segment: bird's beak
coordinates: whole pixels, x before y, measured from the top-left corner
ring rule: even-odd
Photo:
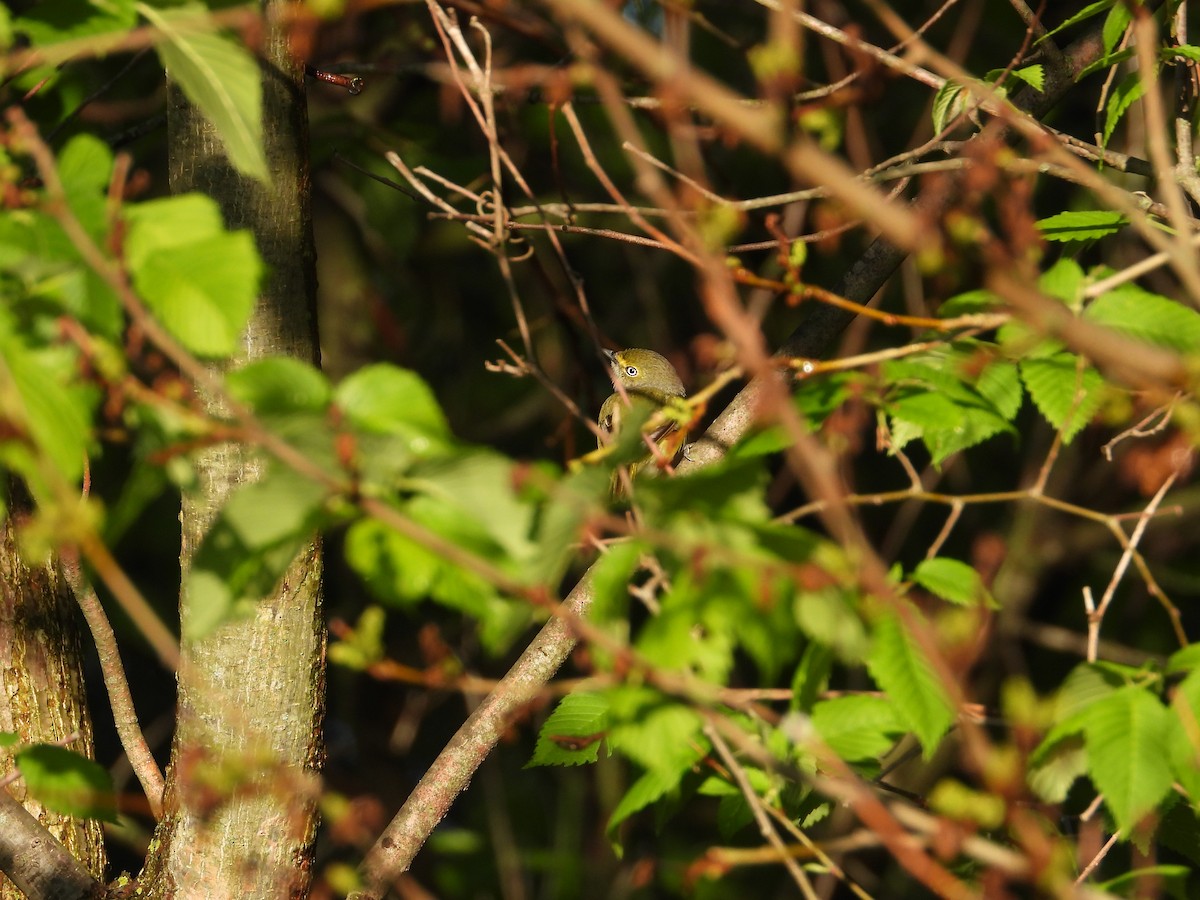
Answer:
[[[602,352],[605,357],[610,364],[614,364],[616,355],[615,351],[604,349],[603,348]]]

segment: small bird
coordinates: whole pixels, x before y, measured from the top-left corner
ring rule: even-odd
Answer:
[[[614,383],[624,390],[627,400],[622,397],[620,390],[608,397],[602,405],[598,419],[599,428],[607,435],[615,436],[619,433],[622,418],[628,416],[641,421],[675,399],[684,397],[686,393],[681,380],[672,364],[660,354],[652,350],[632,348],[616,351],[603,351],[609,362]],[[666,438],[678,428],[676,422],[667,422],[647,436],[662,448],[669,444]],[[654,458],[648,452],[645,457],[634,462],[629,468],[631,477]],[[614,473],[613,494],[620,494],[620,480],[619,473]],[[675,455],[664,450],[664,454],[671,458]],[[599,442],[602,447],[607,442],[602,438]],[[676,451],[682,448],[682,441]]]

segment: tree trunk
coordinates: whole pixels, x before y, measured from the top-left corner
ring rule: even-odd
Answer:
[[[93,757],[93,734],[85,696],[79,633],[80,616],[75,600],[60,573],[46,561],[24,561],[19,553],[14,516],[21,507],[18,490],[10,493],[9,516],[0,523],[0,731],[15,732],[22,743],[61,743],[84,756]],[[95,878],[102,878],[105,862],[101,824],[95,820],[80,820],[46,809],[26,792],[23,781],[17,780],[3,788],[37,818]],[[24,895],[0,873],[0,900],[23,900]],[[13,769],[12,756],[0,753],[0,779]]]
[[[310,885],[321,748],[320,729],[324,705],[324,630],[321,612],[321,549],[316,538],[295,560],[272,596],[263,597],[252,617],[231,622],[200,640],[184,640],[179,675],[179,711],[166,792],[166,815],[157,830],[141,883],[144,896],[249,900],[306,896]],[[168,133],[172,192],[201,191],[220,203],[229,226],[251,228],[270,274],[243,342],[243,361],[281,353],[312,361],[318,358],[314,309],[315,285],[307,158],[307,118],[302,67],[291,58],[282,30],[268,25],[262,69],[264,132],[273,185],[269,188],[241,177],[232,169],[211,126],[174,85],[169,92]],[[205,452],[198,463],[199,485],[183,499],[181,564],[185,572],[211,521],[234,488],[259,476],[262,460],[242,445],[225,444]],[[180,603],[183,634],[194,612],[185,591]],[[269,23],[272,4],[263,5]]]

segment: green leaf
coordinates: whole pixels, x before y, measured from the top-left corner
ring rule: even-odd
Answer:
[[[1107,210],[1082,211],[1064,212],[1039,220],[1036,224],[1045,240],[1060,242],[1098,239],[1119,232],[1128,222],[1127,218],[1118,212]]]
[[[939,390],[926,390],[914,388],[898,392],[900,397],[888,405],[888,412],[895,426],[906,426],[904,431],[896,430],[905,440],[919,436],[928,449],[936,466],[955,452],[974,446],[999,433],[1013,430],[1009,422],[979,393],[960,383],[960,388],[952,395]],[[896,439],[897,449],[902,449],[903,443]]]
[[[1106,146],[1117,124],[1132,104],[1142,97],[1145,92],[1145,82],[1139,71],[1129,73],[1118,82],[1111,95],[1106,106],[1104,127],[1102,137],[1101,146]]]
[[[962,86],[950,80],[946,80],[935,94],[933,103],[932,112],[933,129],[935,133],[941,133],[956,118],[962,113],[964,107],[963,100],[965,92]]]
[[[955,712],[949,696],[920,647],[916,643],[895,613],[888,613],[880,621],[875,631],[873,648],[866,664],[871,675],[895,705],[895,710],[906,727],[914,733],[920,742],[926,759],[931,757],[943,736],[954,720]]]
[[[416,541],[375,520],[361,520],[350,527],[345,542],[346,560],[381,601],[406,607],[427,598],[476,618],[481,628],[480,637],[489,652],[496,653],[504,649],[529,622],[532,613],[528,605],[504,600],[484,578],[443,558]],[[486,559],[496,556],[497,548],[477,522],[454,506],[425,497],[416,497],[397,510],[433,535],[447,540],[464,551]]]
[[[679,773],[689,767],[708,750],[708,743],[701,733],[701,719],[692,708],[676,703],[660,703],[639,709],[636,718],[623,716],[621,708],[614,706],[610,718],[609,745],[615,751],[637,763],[645,769]]]
[[[1102,40],[1105,51],[1109,52],[1113,51],[1124,35],[1133,17],[1132,11],[1125,2],[1115,2],[1109,12],[1102,26]]]
[[[278,356],[256,360],[226,374],[225,379],[227,388],[234,399],[248,406],[258,415],[272,416],[301,411],[321,411],[327,408],[332,396],[332,389],[325,375],[313,366],[293,357]]]
[[[74,365],[74,354],[58,349],[32,351],[23,347],[14,340],[0,341],[0,349],[17,395],[22,421],[17,427],[27,429],[34,453],[51,464],[66,481],[76,483],[81,478],[91,439],[91,409],[95,401],[95,393],[70,383],[71,369]],[[41,483],[43,473],[32,458],[22,468],[21,474],[32,483]],[[22,445],[20,457],[24,458],[27,449]]]
[[[1075,77],[1077,83],[1092,74],[1118,65],[1133,58],[1137,50],[1131,46],[1124,49],[1107,53],[1083,67]]]
[[[432,390],[415,372],[383,363],[362,367],[341,381],[335,391],[335,401],[350,423],[367,432],[408,436],[413,454],[420,455],[450,440],[449,426]]]
[[[995,610],[999,605],[983,583],[979,573],[968,564],[951,558],[934,558],[925,560],[918,564],[912,575],[914,581],[936,596],[951,603],[964,606],[984,605]]]
[[[997,295],[990,291],[982,289],[977,289],[953,296],[942,302],[937,311],[938,318],[951,318],[963,315],[989,313],[1004,308],[1004,303]]]
[[[1036,762],[1031,759],[1027,775],[1028,784],[1035,795],[1046,803],[1061,803],[1065,801],[1072,785],[1081,777],[1087,773],[1088,757],[1082,736],[1076,733],[1057,739],[1040,754]]]
[[[1168,659],[1165,669],[1165,674],[1174,674],[1200,668],[1200,643],[1193,643],[1173,653]]]
[[[1200,46],[1185,44],[1170,46],[1160,48],[1160,57],[1168,61],[1175,58],[1181,58],[1193,61],[1200,62]]]
[[[562,699],[540,729],[534,752],[526,767],[553,765],[577,765],[596,762],[601,739],[608,726],[608,699],[602,694],[581,692],[569,694]]]
[[[1087,773],[1088,755],[1084,745],[1083,733],[1087,724],[1089,707],[1111,695],[1122,683],[1120,678],[1096,665],[1084,663],[1072,670],[1058,690],[1056,699],[1055,724],[1030,755],[1028,781],[1035,793],[1046,802],[1063,803],[1074,781]]]
[[[97,3],[90,0],[43,0],[31,8],[28,13],[15,19],[12,24],[13,32],[25,34],[35,46],[41,49],[63,42],[83,38],[95,39],[107,36],[108,40],[89,40],[89,50],[96,55],[103,55],[111,45],[116,43],[137,22],[132,0],[111,0],[111,2]],[[61,61],[56,57],[51,63]]]
[[[556,586],[564,574],[585,529],[588,518],[603,509],[609,495],[610,481],[609,474],[599,467],[586,467],[557,481],[540,509],[535,528],[536,548],[526,570],[531,581]]]
[[[1089,365],[1079,371],[1079,358],[1069,353],[1062,352],[1046,358],[1022,360],[1019,365],[1022,378],[1033,402],[1051,425],[1062,432],[1064,443],[1069,444],[1076,434],[1090,422],[1103,400],[1102,390],[1104,383],[1099,373]]]
[[[1200,670],[1193,669],[1175,689],[1171,701],[1171,716],[1167,749],[1175,777],[1187,792],[1193,808],[1200,809]]]
[[[233,616],[250,614],[258,602],[273,590],[299,552],[311,541],[323,511],[328,489],[281,466],[271,468],[261,480],[240,486],[225,502],[194,556],[185,583],[190,614],[184,625],[188,638],[203,638]]]
[[[160,9],[139,2],[136,9],[164,36],[155,47],[169,77],[176,81],[190,102],[198,108],[214,127],[224,146],[230,161],[240,173],[264,183],[271,182],[264,147],[262,116],[262,73],[253,56],[236,41],[217,33],[216,26],[204,6],[194,2],[170,9]]]
[[[791,684],[791,698],[788,710],[810,713],[822,692],[827,688],[834,658],[832,650],[821,642],[811,641],[806,648],[801,660],[794,673]]]
[[[1089,774],[1096,787],[1105,794],[1105,803],[1113,815],[1119,830],[1127,835],[1142,818],[1154,809],[1170,790],[1173,778],[1165,748],[1168,734],[1169,715],[1159,700],[1144,688],[1130,684],[1089,706],[1085,730],[1087,745]]]
[[[1009,74],[1013,78],[1015,78],[1029,85],[1039,92],[1044,91],[1044,67],[1039,64],[1034,64],[1013,69]]]
[[[472,450],[454,457],[432,460],[423,463],[410,474],[409,486],[437,500],[454,504],[460,512],[474,520],[499,548],[503,549],[513,563],[537,561],[537,545],[532,538],[535,507],[517,494],[514,478],[515,463],[502,455],[486,450]],[[528,577],[532,571],[524,566],[513,566],[513,572],[520,570],[521,577]]]
[[[599,556],[587,572],[593,598],[588,617],[601,624],[624,618],[629,602],[629,585],[641,557],[648,549],[637,540],[628,540],[609,545]]]
[[[979,394],[991,403],[1000,417],[1009,422],[1013,420],[1020,409],[1024,395],[1017,364],[997,359],[987,365],[976,381],[975,387]]]
[[[263,267],[249,231],[226,232],[216,202],[200,194],[189,194],[127,206],[124,211],[130,229],[125,244],[126,259],[136,289],[162,324],[190,351],[200,356],[219,357],[233,354],[254,307]]]
[[[1035,41],[1035,45],[1057,33],[1075,24],[1104,11],[1120,0],[1095,0],[1048,32],[1040,37]]]
[[[346,535],[344,549],[347,561],[376,597],[384,601],[399,605],[417,602],[432,592],[433,586],[444,564],[438,556],[416,542],[376,520],[364,519],[352,524]]]
[[[1157,885],[1156,892],[1160,897],[1166,896],[1183,900],[1192,896],[1189,890],[1189,880],[1193,873],[1192,867],[1178,864],[1161,864],[1149,866],[1142,866],[1120,874],[1106,881],[1097,884],[1097,888],[1109,896],[1137,896],[1136,889],[1143,883],[1153,883]]]
[[[1084,318],[1144,341],[1184,352],[1200,352],[1200,313],[1178,302],[1128,283],[1107,292],[1094,300],[1083,313]]]
[[[113,822],[117,822],[117,810],[112,782],[106,769],[95,762],[63,747],[45,744],[35,744],[16,753],[16,764],[31,795],[48,808],[70,816]]]
[[[841,697],[819,702],[813,707],[812,723],[824,742],[842,759],[849,761],[876,759],[885,754],[906,730],[897,717],[896,709],[888,699],[869,695]]]
[[[842,661],[852,664],[860,663],[867,654],[869,641],[863,622],[843,592],[833,587],[797,592],[794,604],[794,612],[797,624],[811,638],[832,648]]]
[[[1057,261],[1038,277],[1038,286],[1044,293],[1061,301],[1073,310],[1078,310],[1081,304],[1082,292],[1084,285],[1084,273],[1081,266],[1074,259],[1064,258]]]
[[[13,32],[11,14],[6,6],[0,6],[0,51],[7,51],[11,46],[13,42]]]
[[[113,166],[113,155],[107,144],[91,134],[80,134],[71,138],[61,152],[58,161],[59,176],[69,204],[76,217],[93,239],[102,239],[108,230],[106,193]]]
[[[619,825],[634,814],[666,796],[679,790],[683,776],[691,767],[691,763],[679,765],[676,770],[660,769],[653,769],[646,772],[633,783],[622,797],[610,816],[606,831],[610,840],[615,841],[616,831]],[[613,846],[619,858],[622,853],[620,846]]]

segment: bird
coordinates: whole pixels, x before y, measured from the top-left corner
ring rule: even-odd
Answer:
[[[674,400],[684,398],[686,394],[683,384],[673,365],[664,356],[654,351],[638,347],[614,351],[604,350],[614,384],[619,389],[604,400],[597,422],[603,435],[597,440],[602,447],[619,435],[622,418],[644,422],[648,417]],[[679,427],[675,421],[666,421],[647,436],[663,450],[667,458],[673,458],[682,447],[682,440],[673,452],[667,452],[665,448],[671,443],[668,438]],[[654,454],[648,453],[628,466],[631,478],[654,458]],[[619,471],[613,475],[613,493],[616,497],[622,492]]]

